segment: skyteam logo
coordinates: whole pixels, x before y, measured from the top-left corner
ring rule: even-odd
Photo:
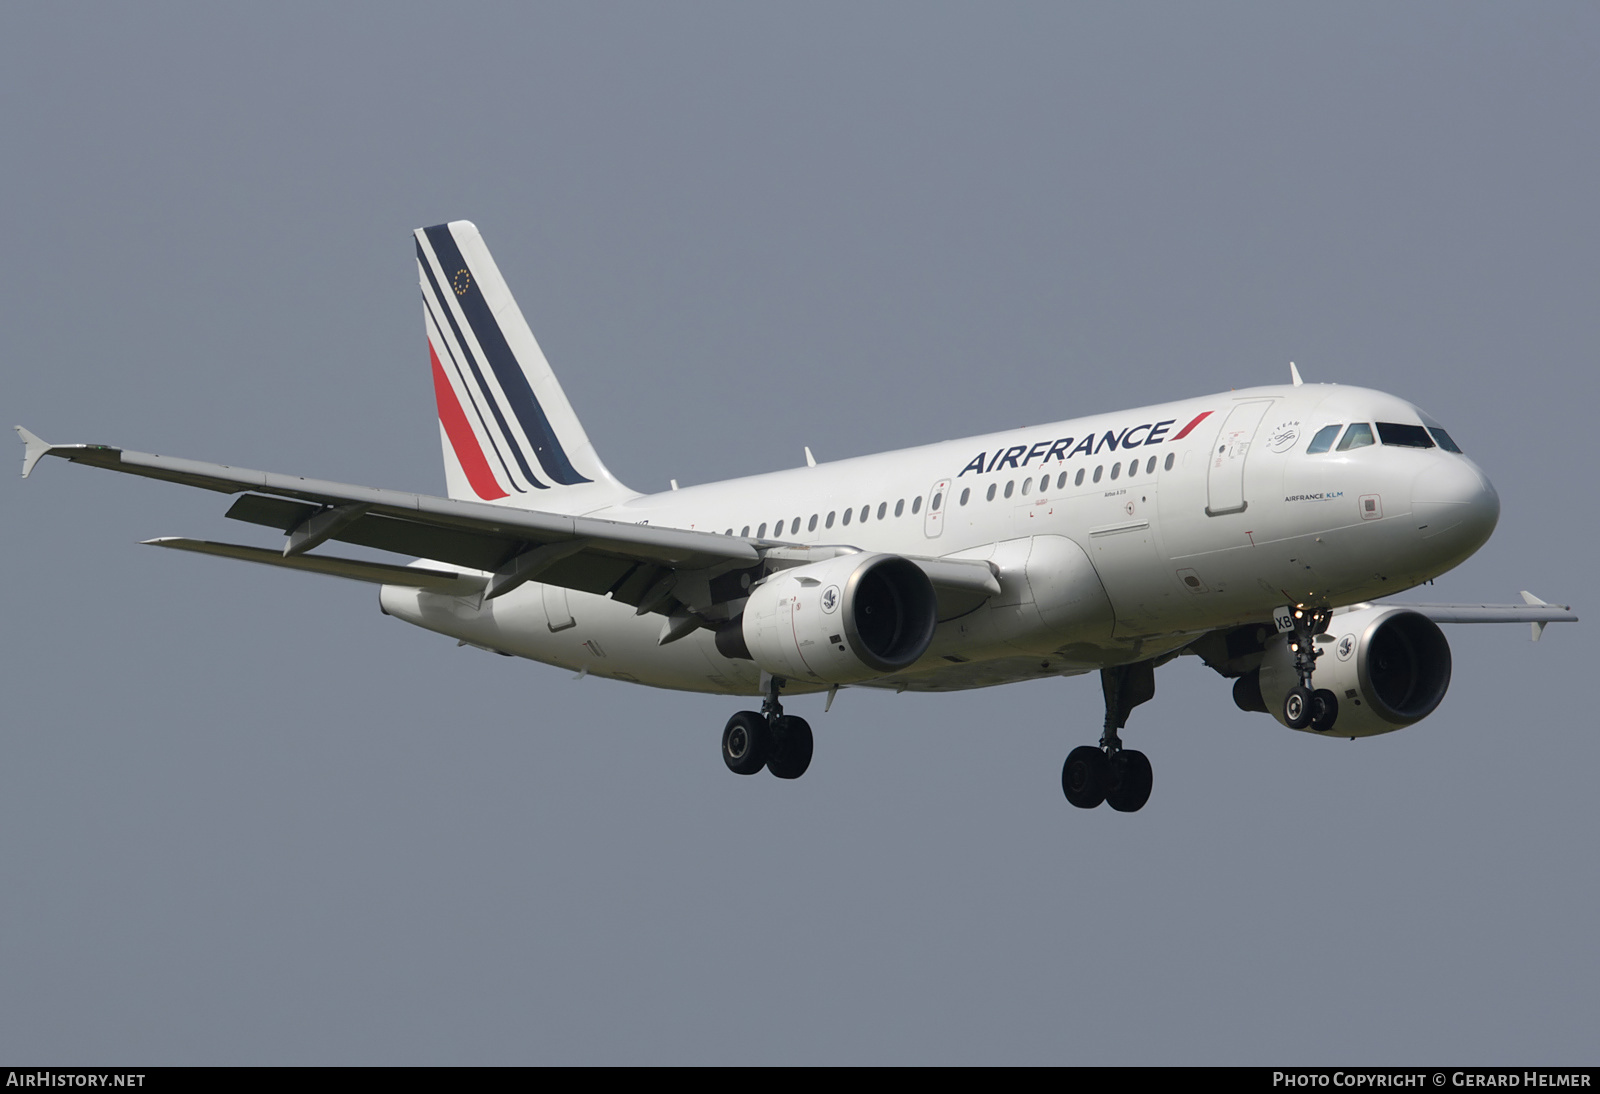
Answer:
[[[1336,650],[1339,661],[1348,661],[1353,654],[1355,648],[1356,642],[1353,634],[1347,634],[1339,639]]]
[[[822,592],[820,603],[824,614],[833,614],[839,606],[841,595],[839,587],[835,585],[830,585]]]

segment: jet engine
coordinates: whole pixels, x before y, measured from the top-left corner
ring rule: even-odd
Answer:
[[[1431,714],[1443,699],[1450,681],[1452,662],[1448,644],[1438,625],[1415,610],[1377,606],[1334,615],[1326,633],[1314,639],[1323,655],[1317,659],[1311,687],[1332,692],[1338,705],[1334,719],[1321,732],[1338,737],[1372,736],[1409,726]],[[1260,668],[1259,689],[1267,710],[1283,723],[1284,698],[1298,682],[1288,636],[1279,634],[1268,640]]]
[[[776,572],[750,591],[741,622],[718,633],[717,647],[725,656],[750,658],[771,675],[793,680],[833,684],[865,681],[904,669],[920,658],[931,642],[937,620],[937,597],[925,572],[909,559],[887,554],[851,554]]]

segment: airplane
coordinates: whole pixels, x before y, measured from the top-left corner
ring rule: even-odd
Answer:
[[[1155,668],[1190,653],[1230,681],[1236,705],[1307,733],[1351,739],[1396,731],[1433,714],[1446,694],[1453,662],[1439,623],[1528,621],[1536,641],[1547,624],[1578,617],[1525,591],[1522,604],[1439,605],[1374,602],[1449,572],[1488,541],[1501,509],[1494,486],[1439,423],[1405,400],[1371,389],[1305,382],[1291,363],[1291,381],[868,456],[806,466],[649,495],[627,488],[603,465],[474,224],[459,220],[413,232],[448,494],[442,497],[350,485],[88,444],[52,445],[20,426],[26,478],[44,456],[236,495],[225,516],[283,533],[281,549],[167,536],[147,544],[377,583],[382,613],[481,649],[652,687],[762,698],[760,709],[736,711],[722,730],[722,760],[732,772],[798,779],[809,768],[815,743],[807,721],[783,712],[782,695],[827,692],[827,710],[842,686],[940,692],[1099,672],[1106,707],[1100,742],[1072,749],[1063,766],[1062,791],[1072,806],[1134,812],[1146,805],[1154,779],[1148,757],[1121,742],[1132,709],[1153,697]],[[395,553],[411,561],[390,564],[315,552],[330,540]]]

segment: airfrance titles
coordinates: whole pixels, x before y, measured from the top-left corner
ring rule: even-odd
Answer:
[[[1149,446],[1183,439],[1203,420],[1212,413],[1208,410],[1200,414],[1169,438],[1167,432],[1177,419],[1172,419],[1126,427],[1119,431],[1107,430],[1097,436],[1092,433],[1079,438],[1069,437],[1039,441],[1031,445],[1020,445],[978,453],[959,474],[958,478],[969,472],[988,473],[1009,468],[1022,469],[1038,458],[1041,463],[1066,460],[1079,455],[1099,455],[1105,452]]]

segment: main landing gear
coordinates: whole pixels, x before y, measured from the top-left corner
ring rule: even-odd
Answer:
[[[1294,656],[1299,683],[1288,690],[1283,701],[1283,722],[1292,729],[1303,729],[1309,727],[1318,732],[1326,732],[1334,726],[1338,712],[1338,702],[1333,692],[1326,689],[1313,689],[1311,685],[1316,661],[1325,652],[1315,647],[1315,636],[1326,631],[1331,615],[1328,610],[1296,607],[1289,613],[1294,627],[1288,643]]]
[[[764,767],[780,779],[797,779],[807,771],[813,752],[813,736],[808,723],[803,718],[783,715],[779,694],[784,680],[769,677],[768,694],[760,712],[740,711],[730,718],[723,733],[722,752],[724,762],[731,771],[743,775],[755,774]]]
[[[1132,708],[1149,700],[1154,694],[1153,662],[1146,661],[1101,670],[1106,707],[1104,730],[1099,746],[1082,746],[1073,750],[1067,758],[1062,771],[1062,787],[1067,800],[1077,808],[1092,809],[1104,802],[1119,812],[1135,812],[1142,808],[1149,798],[1153,780],[1151,764],[1141,751],[1123,749],[1118,730],[1125,726]]]

